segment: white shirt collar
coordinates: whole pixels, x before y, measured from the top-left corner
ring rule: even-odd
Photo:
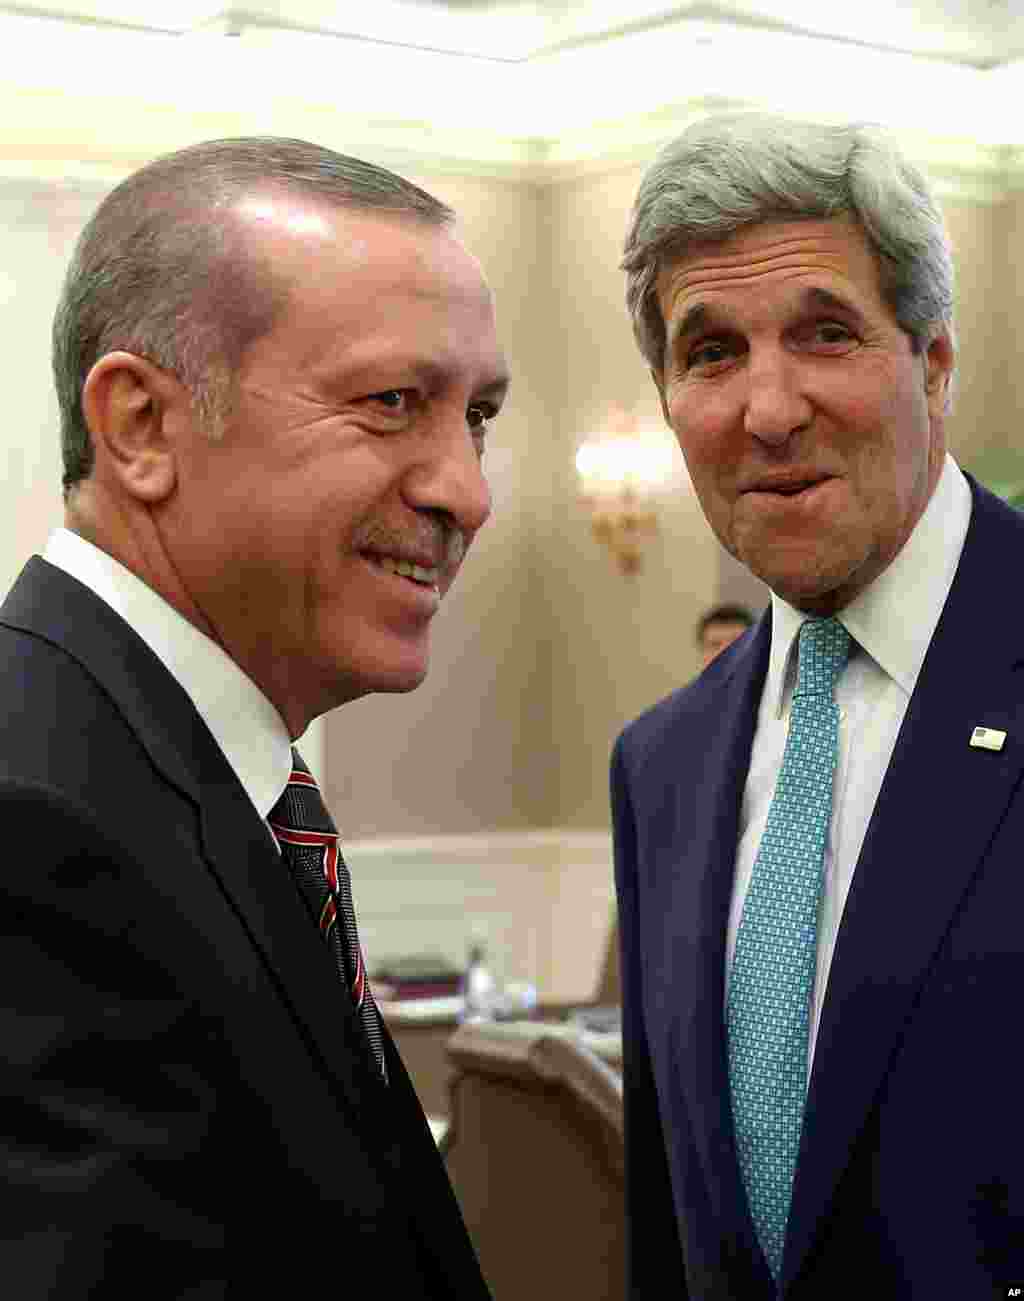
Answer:
[[[189,696],[264,821],[284,790],[291,772],[291,742],[287,727],[273,704],[222,648],[182,616],[161,596],[113,557],[66,528],[58,528],[51,536],[43,553],[44,559],[78,579],[117,612],[147,644]]]
[[[969,484],[953,458],[947,453],[939,481],[925,510],[906,543],[885,570],[837,615],[853,638],[909,696],[913,690],[955,574],[969,524],[972,506]],[[771,717],[781,717],[788,669],[799,627],[809,617],[772,593],[772,643],[765,691]]]

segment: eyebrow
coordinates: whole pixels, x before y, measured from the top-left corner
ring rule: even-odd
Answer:
[[[511,377],[506,371],[502,374],[487,382],[474,392],[476,396],[489,397],[497,401],[503,401],[508,393],[511,382]]]
[[[447,367],[428,360],[419,360],[411,363],[409,369],[424,386],[430,388],[440,388],[451,381],[451,372]],[[496,400],[503,400],[510,387],[511,377],[508,371],[502,370],[473,389],[474,398],[490,397]]]
[[[822,288],[809,288],[802,296],[806,305],[822,307],[853,316],[859,320],[863,319],[860,310],[849,300],[843,296]]]
[[[680,340],[716,323],[716,312],[706,304],[698,302],[692,306],[671,326],[666,343],[666,355],[674,351]],[[822,308],[843,313],[860,321],[864,320],[862,314],[856,306],[843,296],[821,287],[809,287],[800,294],[799,304],[803,309]]]
[[[321,375],[317,382],[327,392],[353,392],[357,389],[364,392],[380,383],[383,376],[387,376],[392,388],[400,377],[400,387],[415,382],[431,393],[444,390],[452,383],[458,368],[433,359],[398,354],[367,358],[336,370],[332,368]],[[488,399],[500,406],[504,401],[511,383],[511,377],[502,357],[493,370],[488,369],[481,381],[470,390],[473,402]]]
[[[696,332],[703,327],[710,318],[711,314],[705,304],[699,303],[688,308],[681,318],[673,322],[669,331],[666,344],[666,353],[672,353],[681,339]]]

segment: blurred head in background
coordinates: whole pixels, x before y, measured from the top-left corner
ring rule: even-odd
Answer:
[[[706,612],[697,623],[696,638],[702,661],[702,668],[706,668],[717,655],[746,631],[754,623],[753,615],[743,606],[732,604],[724,604],[715,607]]]

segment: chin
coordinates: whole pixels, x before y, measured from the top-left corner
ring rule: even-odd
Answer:
[[[426,670],[419,674],[397,682],[385,687],[378,688],[378,692],[387,692],[395,694],[403,694],[411,692],[418,688],[425,680],[427,676]]]
[[[777,595],[793,607],[809,614],[820,616],[831,616],[849,600],[848,579],[834,579],[820,575],[796,574],[789,572],[784,574],[762,573],[756,575]]]
[[[776,546],[772,551],[766,550],[758,557],[751,555],[736,557],[777,595],[794,607],[815,614],[828,616],[843,607],[864,583],[864,576],[871,572],[870,554],[851,546],[840,549],[823,546]]]
[[[428,675],[428,664],[422,661],[415,664],[396,665],[391,668],[380,665],[375,666],[374,670],[364,675],[363,694],[374,693],[382,693],[399,694],[411,692],[421,685]]]
[[[340,691],[350,700],[369,694],[382,693],[406,693],[421,685],[427,675],[430,664],[431,642],[426,628],[393,630],[359,620],[324,629],[318,638],[318,659],[335,692]]]

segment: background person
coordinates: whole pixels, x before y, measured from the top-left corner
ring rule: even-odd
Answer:
[[[696,630],[696,640],[702,659],[702,668],[706,668],[717,655],[741,636],[754,622],[753,615],[743,606],[732,604],[723,604],[711,608],[699,619]]]

